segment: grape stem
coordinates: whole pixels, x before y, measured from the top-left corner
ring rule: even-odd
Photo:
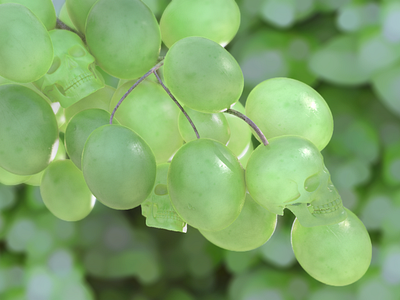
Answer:
[[[256,124],[249,118],[245,115],[240,112],[229,108],[229,109],[226,110],[222,112],[227,113],[228,113],[237,117],[238,117],[246,122],[257,134],[260,138],[262,142],[266,147],[269,143],[265,136]]]
[[[156,71],[155,70],[154,74],[161,85],[167,93],[179,108],[185,116],[189,122],[193,129],[196,135],[197,139],[200,139],[200,136],[193,122],[189,116],[184,109],[172,94],[169,90],[164,84],[160,78]]]
[[[84,36],[80,33],[73,29],[63,22],[58,18],[56,20],[56,28],[59,29],[67,30],[72,32],[76,34],[86,43],[86,40]]]

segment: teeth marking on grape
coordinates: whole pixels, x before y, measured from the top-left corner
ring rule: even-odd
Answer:
[[[85,82],[92,80],[94,77],[94,75],[90,73],[84,73],[74,78],[67,88],[65,90],[66,93],[69,89],[74,88],[80,85]]]
[[[341,199],[338,196],[338,198],[331,202],[327,204],[319,206],[315,206],[314,209],[313,214],[322,214],[331,213],[339,209],[343,206]]]

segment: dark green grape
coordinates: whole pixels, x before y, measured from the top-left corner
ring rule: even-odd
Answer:
[[[195,110],[211,113],[219,112],[228,108],[238,100],[242,92],[244,84],[243,74],[238,64],[228,51],[218,44],[208,39],[200,37],[187,37],[176,42],[167,53],[164,62],[164,78],[166,84],[174,96],[183,104]]]
[[[208,139],[197,139],[186,144],[179,149],[172,160],[168,176],[168,189],[173,206],[182,219],[192,226],[201,230],[214,231],[222,230],[230,225],[238,217],[244,203],[246,189],[244,178],[244,172],[239,162],[233,153],[225,146],[218,142]]]
[[[57,152],[53,148],[58,138],[58,128],[55,116],[50,106],[45,99],[31,89],[20,85],[11,84],[0,86],[0,166],[13,173],[21,175],[31,175],[39,172],[45,169],[52,159],[52,154]]]
[[[156,164],[154,155],[150,148],[143,140],[143,139],[130,129],[126,127],[118,125],[105,125],[96,129],[89,137],[85,144],[82,156],[82,169],[87,185],[98,200],[107,206],[116,209],[131,209],[141,204],[150,194],[154,185],[156,174]]]
[[[42,179],[40,187],[40,191],[43,201],[52,214],[61,219],[67,221],[77,221],[86,217],[91,211],[94,205],[95,200],[85,182],[82,172],[75,166],[71,160],[60,160],[51,163],[44,173]]]
[[[201,234],[211,242],[216,245],[222,248],[233,251],[248,251],[259,247],[268,241],[274,232],[277,222],[277,215],[270,212],[256,203],[249,194],[246,194],[246,199],[239,217],[228,227],[220,231],[210,231],[200,230]]]

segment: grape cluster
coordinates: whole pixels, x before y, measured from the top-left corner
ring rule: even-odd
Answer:
[[[204,237],[220,247],[234,251],[247,251],[263,245],[274,234],[278,216],[287,208],[297,216],[292,228],[292,246],[298,261],[311,276],[329,285],[347,285],[361,278],[368,268],[371,258],[371,242],[364,226],[354,214],[343,207],[341,198],[332,182],[320,152],[329,142],[333,132],[333,117],[325,100],[310,86],[291,78],[275,78],[259,83],[248,96],[245,107],[238,101],[243,92],[244,80],[240,66],[224,47],[236,34],[240,21],[240,12],[234,0],[201,1],[174,0],[165,10],[159,24],[150,9],[141,0],[66,0],[69,19],[59,26],[71,24],[70,30],[55,28],[55,18],[36,15],[34,9],[17,3],[0,4],[0,42],[11,46],[0,48],[0,182],[8,184],[26,183],[39,186],[44,203],[55,216],[67,221],[80,220],[89,214],[97,200],[110,208],[124,210],[141,206],[148,226],[186,232],[187,224],[199,230]],[[169,49],[164,58],[160,58],[161,40]],[[107,84],[114,78],[120,82],[115,90]],[[262,143],[254,149],[252,133]],[[44,7],[49,3],[43,0],[35,3]]]

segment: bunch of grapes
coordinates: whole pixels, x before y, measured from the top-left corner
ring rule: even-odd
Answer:
[[[234,251],[249,251],[266,243],[274,232],[278,216],[288,207],[297,217],[292,227],[292,246],[298,261],[311,276],[324,283],[337,286],[349,284],[361,278],[368,268],[371,258],[371,241],[363,224],[354,214],[345,208],[325,166],[320,152],[330,141],[333,131],[333,117],[325,101],[311,86],[290,78],[275,78],[259,83],[248,96],[245,107],[238,101],[243,92],[244,78],[238,63],[224,47],[235,35],[240,25],[240,12],[234,0],[194,1],[174,0],[166,7],[159,23],[149,8],[141,0],[66,0],[67,13],[57,27],[54,10],[48,9],[52,2],[42,0],[28,6],[12,1],[0,1],[0,45],[0,69],[0,182],[7,184],[25,183],[39,186],[43,200],[51,212],[62,220],[76,221],[86,217],[91,212],[96,200],[113,209],[124,210],[141,206],[148,226],[186,232],[188,225],[199,230],[204,237],[219,247]],[[169,48],[164,58],[160,56],[161,41]],[[251,133],[262,143],[255,148]],[[107,84],[115,79],[119,81],[115,89]],[[48,12],[40,16],[36,11]]]

